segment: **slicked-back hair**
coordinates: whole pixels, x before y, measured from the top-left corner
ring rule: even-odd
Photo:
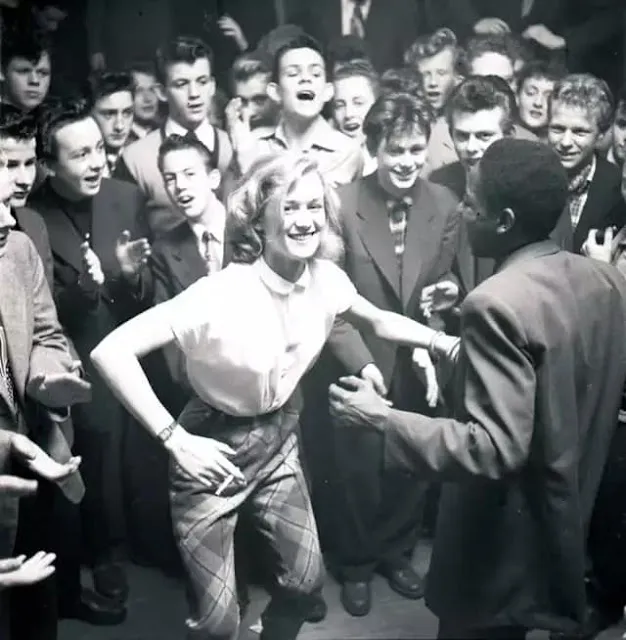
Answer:
[[[57,150],[56,134],[58,130],[68,125],[91,118],[91,109],[88,99],[71,99],[73,100],[60,101],[56,103],[42,113],[40,119],[38,142],[38,156],[45,160],[52,161],[57,159]]]
[[[561,104],[587,111],[595,120],[601,133],[607,132],[613,122],[614,104],[613,95],[607,83],[603,80],[591,74],[571,74],[562,79],[555,87],[549,102],[551,115],[556,104]]]
[[[35,65],[39,62],[43,54],[47,53],[50,56],[51,44],[48,35],[37,28],[27,29],[20,21],[10,28],[3,31],[0,46],[0,65],[3,70],[6,69],[11,61],[16,58],[23,58]]]
[[[454,68],[456,69],[461,52],[455,33],[449,28],[445,27],[439,29],[432,33],[421,37],[416,40],[404,54],[404,61],[406,65],[415,67],[419,61],[433,57],[438,54],[447,49],[451,49],[454,54]]]
[[[303,32],[285,40],[276,52],[273,62],[272,75],[272,81],[275,82],[279,81],[281,63],[284,56],[287,52],[298,49],[310,49],[316,51],[321,57],[325,68],[326,78],[329,78],[329,72],[326,59],[322,45],[313,37]]]
[[[385,71],[380,78],[380,91],[382,94],[389,93],[407,93],[423,101],[428,102],[427,96],[424,90],[422,76],[416,68],[408,66],[392,68]]]
[[[445,116],[449,127],[452,132],[454,115],[458,113],[475,113],[486,110],[491,110],[499,107],[503,109],[504,113],[502,128],[505,133],[510,133],[513,128],[517,111],[515,96],[507,82],[498,76],[471,76],[454,88],[448,99],[445,109]]]
[[[135,59],[128,64],[124,70],[132,76],[133,73],[140,73],[156,77],[157,75],[156,68],[154,60],[142,59]]]
[[[37,118],[32,112],[26,113],[16,107],[7,104],[2,106],[0,110],[0,139],[5,138],[10,138],[21,141],[26,141],[36,139],[38,128]]]
[[[159,171],[163,174],[163,165],[165,156],[169,153],[174,151],[187,150],[191,149],[197,151],[203,159],[208,173],[218,167],[213,154],[209,150],[199,139],[191,139],[187,137],[174,134],[165,138],[159,147],[157,160]]]
[[[106,72],[94,73],[89,77],[90,97],[93,105],[99,100],[116,93],[126,91],[134,96],[134,87],[132,77],[129,72],[120,72],[104,71]]]
[[[518,92],[522,91],[525,82],[531,79],[543,79],[557,83],[567,76],[567,71],[564,65],[554,62],[539,60],[535,60],[526,65],[517,76],[518,88]]]
[[[210,68],[212,73],[214,56],[212,50],[209,45],[199,38],[188,36],[178,36],[157,49],[156,58],[156,66],[157,78],[159,82],[165,85],[167,81],[167,72],[170,65],[177,63],[182,63],[193,64],[198,60],[206,58],[209,62]]]
[[[503,138],[490,145],[479,162],[479,196],[486,206],[489,213],[498,214],[509,207],[514,212],[516,222],[530,241],[546,240],[556,226],[564,210],[568,196],[568,177],[557,154],[547,145],[541,142],[510,138]]]
[[[522,57],[522,51],[510,34],[482,34],[470,38],[464,49],[462,57],[459,61],[461,71],[464,76],[468,76],[472,74],[471,68],[473,61],[487,53],[496,53],[509,59],[513,68],[521,55]]]
[[[268,56],[256,51],[254,52],[247,52],[237,57],[232,66],[230,73],[230,82],[231,88],[233,91],[237,82],[245,82],[251,78],[258,75],[265,75],[269,81],[272,73],[271,62]]]
[[[363,130],[366,137],[366,145],[370,154],[375,156],[382,142],[387,141],[393,136],[400,135],[418,130],[425,135],[428,140],[430,136],[432,119],[432,110],[428,102],[419,99],[409,93],[385,93],[380,96],[371,108],[366,117],[363,126]]]
[[[351,61],[339,64],[334,70],[333,79],[334,82],[348,78],[359,77],[366,79],[371,87],[375,97],[379,96],[380,90],[380,83],[379,76],[371,63],[365,59],[356,59]]]

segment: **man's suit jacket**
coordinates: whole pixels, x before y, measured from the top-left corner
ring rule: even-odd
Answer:
[[[597,164],[595,173],[588,193],[588,197],[574,232],[573,245],[573,250],[579,252],[588,235],[589,231],[593,228],[603,229],[609,226],[616,225],[620,230],[626,223],[626,204],[621,192],[621,170],[600,156],[597,156]]]
[[[31,240],[35,246],[42,261],[46,280],[52,292],[53,290],[54,277],[53,272],[53,261],[48,234],[45,222],[42,216],[31,208],[25,207],[21,207],[13,210],[13,213],[17,223],[16,229],[24,232]]]
[[[427,29],[419,11],[419,3],[402,0],[372,0],[371,7],[365,23],[365,45],[370,58],[377,70],[381,73],[389,68],[402,66],[404,53],[412,43],[420,34],[427,33]],[[342,15],[341,0],[317,0],[313,2],[306,0],[297,0],[288,12],[287,22],[299,25],[308,33],[326,45],[342,35]]]
[[[64,435],[55,423],[38,419],[42,417],[41,408],[26,397],[26,388],[29,380],[41,374],[56,374],[70,371],[73,360],[57,317],[55,306],[45,277],[42,262],[35,247],[26,234],[19,231],[11,231],[0,259],[0,316],[7,340],[9,360],[18,407],[16,412],[9,401],[7,388],[0,382],[0,429],[26,433],[56,459],[63,462],[67,461],[71,455],[69,445]],[[17,522],[17,500],[0,496],[0,558],[11,554]],[[0,473],[10,473],[10,461],[3,458]]]
[[[378,307],[396,312],[423,321],[420,309],[421,290],[425,287],[449,276],[456,250],[459,225],[458,202],[451,192],[442,187],[418,180],[413,190],[413,205],[408,218],[403,265],[403,282],[401,287],[398,266],[388,220],[387,195],[380,186],[376,173],[339,189],[345,251],[344,268],[360,294]],[[348,324],[339,322],[335,327],[329,339],[330,349],[349,372],[359,372],[367,363],[375,362],[388,384],[395,366],[397,346],[369,335],[362,335]]]
[[[549,241],[526,247],[509,258],[499,272],[468,295],[462,307],[461,345],[457,367],[455,418],[431,418],[392,409],[384,426],[386,465],[444,482],[426,592],[426,603],[436,616],[464,628],[507,626],[572,631],[586,616],[585,567],[587,532],[594,501],[617,418],[626,374],[626,280],[614,267],[561,250]]]

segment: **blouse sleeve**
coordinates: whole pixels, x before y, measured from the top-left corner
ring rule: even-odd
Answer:
[[[330,298],[331,310],[335,316],[341,315],[351,308],[358,294],[354,285],[345,272],[339,267],[331,261],[322,261],[325,272],[326,290]]]

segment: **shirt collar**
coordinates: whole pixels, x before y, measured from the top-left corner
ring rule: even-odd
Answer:
[[[350,12],[354,9],[355,4],[354,0],[342,0],[342,6],[344,11]],[[368,14],[372,1],[373,0],[363,0],[362,5],[362,10],[364,15]]]
[[[206,118],[194,131],[197,137],[207,148],[212,153],[215,149],[215,131],[213,127]],[[165,136],[167,137],[174,134],[184,136],[188,133],[187,129],[175,121],[171,118],[168,118],[164,128]]]
[[[316,148],[331,151],[338,151],[342,149],[341,143],[346,136],[334,129],[320,114],[308,133],[308,149]],[[273,137],[282,144],[285,148],[289,147],[285,133],[284,121],[281,118],[274,132]]]
[[[204,231],[208,231],[211,237],[221,243],[224,243],[224,233],[226,214],[225,208],[217,198],[212,198],[206,213],[200,221],[191,223],[190,225],[195,236],[200,240]]]
[[[274,271],[267,263],[262,256],[256,261],[255,265],[261,279],[268,289],[279,295],[288,295],[296,289],[301,290],[305,290],[310,283],[311,279],[310,267],[306,264],[302,274],[296,282],[292,282],[284,278]]]

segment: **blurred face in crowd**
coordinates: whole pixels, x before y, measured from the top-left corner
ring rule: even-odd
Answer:
[[[486,52],[471,61],[470,68],[470,75],[487,76],[497,76],[505,80],[514,91],[516,90],[515,71],[514,62],[508,57],[502,54],[495,52]]]
[[[204,216],[208,209],[211,201],[211,194],[219,185],[220,178],[218,170],[209,168],[205,159],[199,151],[193,148],[187,148],[169,151],[163,158],[162,167],[162,174],[166,190],[172,202],[183,215],[191,222],[197,222]]]
[[[277,119],[278,107],[270,98],[267,91],[267,87],[269,82],[269,76],[265,73],[258,73],[253,75],[245,80],[236,81],[234,84],[234,91],[235,97],[240,98],[242,110],[247,117],[248,115],[251,128],[255,128],[263,126],[275,126]]]
[[[29,111],[39,106],[47,96],[50,87],[51,71],[50,55],[45,51],[36,63],[21,57],[15,57],[10,60],[4,69],[2,78],[4,85],[4,92],[11,104],[25,111]]]
[[[278,84],[269,83],[270,96],[280,104],[284,115],[289,118],[294,118],[301,121],[310,122],[320,115],[324,106],[332,97],[332,86],[326,80],[325,62],[320,53],[313,49],[307,48],[287,50],[281,57],[278,73]]]
[[[56,145],[56,158],[49,163],[50,174],[56,179],[68,198],[77,200],[94,196],[99,192],[106,162],[105,148],[103,138],[98,126],[92,116],[82,120],[68,124],[59,128],[54,134]]]
[[[133,104],[134,110],[134,118],[140,124],[151,124],[157,120],[158,116],[159,101],[157,90],[157,82],[156,77],[152,74],[137,71],[133,71],[132,76],[134,88],[134,100]]]
[[[4,160],[12,185],[12,195],[10,203],[12,207],[24,207],[35,181],[37,168],[36,153],[36,141],[34,137],[26,140],[9,137],[5,137],[0,134],[0,152],[4,155]]]
[[[120,91],[103,97],[97,100],[93,109],[93,115],[101,131],[107,150],[119,152],[126,143],[132,127],[134,110],[133,105],[133,94],[129,91]]]
[[[0,149],[0,259],[4,252],[10,231],[15,225],[15,220],[12,215],[9,204],[13,192],[12,181],[7,166],[6,158]]]
[[[584,167],[593,157],[595,150],[596,144],[601,134],[596,120],[589,109],[558,102],[554,102],[552,106],[548,131],[548,141],[558,154],[565,169],[570,173],[574,173]]]
[[[612,129],[612,148],[615,159],[619,164],[623,164],[626,159],[626,104],[619,110],[614,122]]]
[[[168,104],[170,117],[183,127],[193,129],[200,125],[207,117],[215,90],[215,83],[211,73],[210,62],[208,58],[200,58],[190,64],[186,62],[177,62],[169,64],[166,73],[167,77],[164,89]]]
[[[359,139],[363,137],[362,126],[367,114],[376,99],[373,87],[369,79],[363,76],[354,76],[336,80],[334,84],[333,117],[336,127],[348,136]]]
[[[277,196],[273,197],[268,204],[264,219],[265,237],[264,257],[270,266],[280,273],[285,271],[285,266],[297,262],[309,260],[315,256],[320,248],[322,233],[326,226],[325,194],[322,180],[317,172],[309,171],[295,181],[288,190],[284,198]]]
[[[502,138],[506,135],[504,130],[505,112],[501,106],[490,109],[481,110],[474,113],[468,112],[456,112],[452,114],[451,133],[454,146],[460,161],[467,171],[476,166],[489,146],[497,140]]]
[[[518,103],[520,119],[525,126],[533,131],[545,129],[548,125],[549,113],[549,100],[555,85],[555,81],[538,76],[534,77],[531,76],[525,80],[518,94]]]
[[[452,47],[447,47],[433,56],[419,60],[417,63],[417,67],[423,79],[423,84],[427,97],[436,113],[440,112],[443,108],[447,99],[455,85],[457,78],[454,67],[455,63],[455,52]]]
[[[622,166],[622,175],[621,188],[622,196],[625,202],[626,202],[626,161]]]
[[[385,191],[394,196],[400,196],[411,190],[419,176],[426,161],[428,140],[426,134],[415,126],[403,132],[393,135],[380,143],[377,155],[378,168],[377,172],[379,182]]]

